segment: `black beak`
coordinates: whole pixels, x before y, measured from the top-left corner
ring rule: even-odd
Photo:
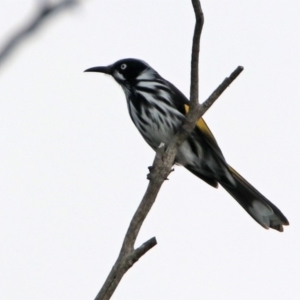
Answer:
[[[98,72],[107,74],[112,75],[112,68],[111,66],[107,66],[105,67],[93,67],[85,70],[84,72]]]

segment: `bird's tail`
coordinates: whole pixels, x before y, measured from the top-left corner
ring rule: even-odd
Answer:
[[[287,219],[279,209],[267,199],[258,191],[230,166],[227,166],[235,182],[236,185],[228,184],[228,180],[226,183],[219,182],[222,187],[249,213],[251,217],[255,220],[262,226],[267,229],[272,228],[281,232],[283,231],[283,225],[290,225]]]

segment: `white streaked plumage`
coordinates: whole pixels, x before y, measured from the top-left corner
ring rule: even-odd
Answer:
[[[100,67],[92,68],[86,71],[100,72],[112,75],[123,89],[127,100],[128,109],[132,120],[138,130],[149,145],[155,150],[163,143],[167,146],[185,119],[189,104],[188,99],[169,82],[163,78],[153,69],[143,61],[135,59],[123,59],[107,67]],[[186,140],[179,148],[175,159],[175,163],[179,163],[195,175],[214,187],[221,185],[263,228],[272,228],[283,232],[283,225],[288,225],[289,222],[279,209],[260,193],[227,163],[214,137],[205,123],[202,119],[197,122],[197,125]]]
[[[144,70],[144,72],[143,72],[136,77],[136,80],[140,81],[147,80],[151,80],[155,79],[157,74],[152,68],[147,68],[149,69]],[[145,64],[148,66],[146,63]]]

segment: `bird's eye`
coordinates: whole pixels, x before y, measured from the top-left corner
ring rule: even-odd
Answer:
[[[122,64],[121,67],[122,70],[125,70],[127,66],[126,64]]]

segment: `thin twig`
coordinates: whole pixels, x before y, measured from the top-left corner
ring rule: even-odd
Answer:
[[[224,79],[224,80],[215,90],[210,96],[208,99],[203,102],[201,106],[203,107],[203,112],[199,112],[199,116],[200,114],[202,116],[207,110],[217,99],[225,90],[240,74],[244,69],[242,66],[238,66],[231,74],[230,76]]]
[[[31,34],[39,28],[44,22],[48,18],[56,13],[73,5],[78,1],[75,0],[63,0],[55,4],[46,3],[40,7],[39,11],[33,19],[19,31],[17,32],[11,37],[7,41],[0,51],[0,65],[4,62],[7,57]]]
[[[190,106],[192,112],[199,102],[199,65],[200,43],[200,39],[204,22],[204,15],[202,10],[200,0],[192,0],[192,3],[194,10],[196,22],[194,30],[193,41],[192,45],[191,66],[191,74],[190,97]]]

